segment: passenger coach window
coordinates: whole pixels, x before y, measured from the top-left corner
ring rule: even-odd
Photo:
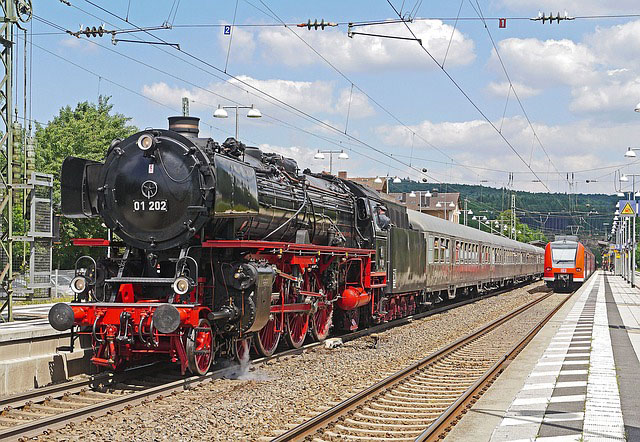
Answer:
[[[448,239],[442,241],[444,249],[443,254],[445,263],[449,263],[450,261],[450,240]]]
[[[429,235],[428,242],[428,262],[433,264],[434,260],[434,240],[433,236]]]
[[[439,242],[440,244],[439,238],[435,238],[434,243],[434,251],[435,255],[434,256],[434,262],[436,263],[440,262],[440,255]]]

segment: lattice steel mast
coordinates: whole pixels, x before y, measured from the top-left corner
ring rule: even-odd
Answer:
[[[0,141],[0,289],[7,298],[0,307],[0,312],[7,308],[9,322],[13,319],[12,303],[13,299],[13,225],[14,185],[21,183],[15,181],[13,173],[14,159],[15,128],[12,120],[13,114],[13,87],[14,72],[13,57],[15,42],[15,27],[19,21],[25,22],[31,20],[31,0],[0,0],[3,16],[2,22],[0,26],[0,56],[2,60],[3,74],[0,84],[0,114],[2,122],[2,137]]]

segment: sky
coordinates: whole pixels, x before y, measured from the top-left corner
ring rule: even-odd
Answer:
[[[166,128],[168,116],[181,114],[182,96],[190,99],[190,115],[201,117],[201,136],[210,136],[221,142],[235,133],[234,110],[226,120],[212,118],[217,105],[255,105],[264,118],[248,119],[245,110],[239,110],[239,140],[297,159],[300,169],[329,170],[329,159],[313,159],[318,150],[344,150],[349,160],[334,159],[334,172],[345,169],[350,176],[396,176],[420,181],[477,184],[538,192],[614,193],[619,190],[618,173],[640,173],[640,162],[623,157],[628,146],[640,146],[640,114],[633,111],[640,100],[640,6],[636,0],[603,1],[589,0],[473,0],[424,2],[419,0],[315,1],[231,0],[227,1],[161,0],[33,0],[34,19],[26,26],[32,37],[30,118],[46,124],[62,107],[108,94],[115,111],[127,115],[138,128]],[[173,46],[111,41],[111,36],[75,38],[61,31],[103,24],[108,31],[162,26],[168,22],[172,29],[117,34],[116,39],[179,44],[180,51]],[[398,14],[413,21],[352,27],[353,31],[405,39],[348,34],[348,23],[398,20]],[[552,24],[529,20],[541,11],[577,18]],[[310,20],[335,22],[340,25],[317,30],[285,26]],[[18,84],[22,84],[22,56],[18,56]],[[635,14],[639,17],[580,17]],[[24,41],[19,39],[17,54],[22,54]],[[499,18],[506,18],[506,28],[499,28]],[[224,26],[233,24],[230,35],[225,35]]]

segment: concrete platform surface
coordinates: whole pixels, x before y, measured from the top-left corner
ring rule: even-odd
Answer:
[[[631,288],[620,277],[598,271],[586,282],[516,358],[483,396],[446,437],[447,442],[470,441],[640,441],[640,296],[640,290]]]
[[[55,382],[62,381],[76,375],[88,373],[91,368],[89,362],[91,350],[89,340],[84,337],[80,340],[75,341],[73,353],[59,349],[70,345],[70,332],[60,332],[52,328],[46,319],[32,321],[21,321],[3,324],[0,328],[0,395],[6,395],[25,391]]]

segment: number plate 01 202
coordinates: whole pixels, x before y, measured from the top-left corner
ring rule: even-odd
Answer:
[[[133,200],[133,211],[137,212],[138,211],[160,211],[167,212],[167,200]]]

